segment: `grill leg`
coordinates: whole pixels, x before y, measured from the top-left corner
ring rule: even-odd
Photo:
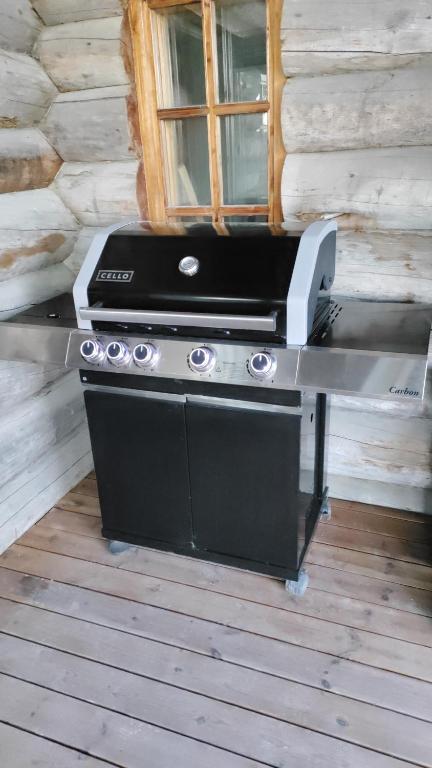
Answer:
[[[128,549],[131,545],[125,542],[120,541],[116,540],[110,540],[108,543],[108,548],[111,554],[115,555],[120,554]]]
[[[328,498],[328,487],[326,487],[324,491],[324,495],[320,511],[320,520],[324,522],[329,521],[331,518],[332,512],[331,503]]]
[[[309,581],[309,576],[305,569],[301,569],[299,573],[299,577],[297,581],[293,580],[287,580],[285,583],[285,587],[287,591],[294,595],[299,596],[303,596],[307,588]]]

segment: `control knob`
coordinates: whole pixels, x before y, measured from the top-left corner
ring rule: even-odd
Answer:
[[[125,342],[121,341],[113,341],[108,344],[106,351],[107,358],[111,364],[117,367],[125,366],[129,363],[131,356],[130,350]]]
[[[136,365],[140,367],[147,368],[154,367],[157,363],[160,356],[160,351],[154,344],[148,343],[142,343],[135,346],[133,350],[133,359]]]
[[[269,352],[261,351],[253,354],[249,359],[248,368],[251,375],[258,379],[263,379],[270,378],[274,373],[276,369],[276,360]]]
[[[208,372],[213,369],[216,361],[216,356],[214,351],[210,347],[201,346],[193,349],[189,356],[189,364],[192,369],[193,370],[200,373],[204,372]]]
[[[85,339],[80,346],[80,353],[83,359],[88,363],[97,364],[103,361],[105,355],[105,351],[103,345],[96,339]]]

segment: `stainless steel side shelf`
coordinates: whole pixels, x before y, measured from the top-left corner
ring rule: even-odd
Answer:
[[[43,364],[65,365],[66,352],[71,331],[75,329],[77,325],[72,295],[65,294],[58,297],[31,307],[7,321],[0,322],[0,359]]]
[[[432,317],[432,307],[423,305],[343,299],[335,305],[337,310],[301,351],[296,379],[296,388],[324,392],[396,399],[423,399],[427,371]]]

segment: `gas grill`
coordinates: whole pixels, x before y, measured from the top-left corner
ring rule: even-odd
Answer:
[[[144,222],[115,227],[96,236],[73,288],[78,329],[70,334],[66,360],[67,367],[80,368],[100,499],[103,531],[114,553],[129,543],[158,548],[283,578],[291,591],[302,593],[308,581],[301,566],[318,518],[330,515],[325,469],[328,414],[326,393],[339,391],[378,396],[421,398],[423,394],[430,326],[429,308],[332,299],[330,291],[335,271],[336,223],[332,221],[313,223],[301,236],[265,225],[231,225],[217,228],[209,224],[154,225]]]

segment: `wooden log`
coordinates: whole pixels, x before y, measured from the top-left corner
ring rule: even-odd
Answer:
[[[121,29],[122,19],[118,15],[114,17],[75,22],[52,27],[46,27],[42,32],[35,47],[35,54],[50,77],[62,92],[108,86],[129,84],[129,77],[126,72],[122,54]]]
[[[282,50],[282,64],[284,73],[288,77],[299,75],[312,75],[335,74],[347,72],[372,71],[403,68],[420,62],[425,59],[425,54],[412,53],[400,54],[341,51],[328,52],[324,51],[310,51]]]
[[[432,163],[432,147],[370,149],[315,153],[294,153],[287,156],[284,167],[282,183],[282,198],[285,218],[289,226],[295,229],[303,229],[306,224],[319,218],[336,218],[340,227],[350,229],[364,229],[429,230],[432,213],[432,184],[430,170]]]
[[[337,256],[336,275],[333,290],[335,294],[357,298],[379,300],[391,300],[411,302],[429,302],[431,294],[432,268],[432,235],[428,232],[417,233],[405,232],[339,232],[337,238]]]
[[[94,227],[83,227],[79,234],[72,251],[64,263],[73,273],[77,275],[81,267],[85,257],[90,247],[92,241],[95,236],[100,230],[100,228]]]
[[[28,0],[2,0],[0,8],[0,48],[26,53],[30,53],[36,38],[41,31],[42,25],[39,18],[33,10]]]
[[[402,509],[427,515],[431,515],[432,503],[432,490],[428,488],[400,485],[367,479],[329,473],[328,480],[330,491],[333,497],[350,501],[359,501],[369,504],[384,506],[390,505]]]
[[[64,260],[72,250],[78,231],[77,222],[56,193],[51,189],[34,190],[0,195],[0,281],[5,280]]]
[[[56,465],[54,459],[54,449],[75,438],[85,421],[82,388],[78,378],[73,372],[63,373],[60,378],[47,384],[39,391],[2,415],[2,427],[0,434],[0,528],[37,495],[35,491],[42,491],[50,485],[50,480],[59,478],[64,471],[73,465],[67,461],[65,465],[66,451]],[[80,456],[74,455],[74,461],[89,452],[89,442],[80,436],[78,440]],[[34,493],[29,494],[29,485]],[[45,473],[44,479],[42,467]]]
[[[72,290],[75,276],[64,264],[56,264],[33,272],[28,272],[0,283],[0,320],[6,320],[34,304],[39,303]]]
[[[110,17],[117,15],[122,15],[124,6],[124,0],[88,0],[84,3],[83,0],[55,0],[31,0],[32,5],[47,26],[62,24],[90,19]]]
[[[53,83],[38,62],[28,55],[0,50],[0,128],[22,127],[32,125],[40,121],[57,92]]]
[[[64,161],[84,161],[123,160],[137,156],[129,134],[128,107],[129,86],[112,86],[105,88],[98,88],[61,94],[54,100],[41,127],[47,137]]]
[[[283,50],[293,50],[309,52],[375,52],[379,54],[391,53],[396,54],[431,52],[431,8],[429,0],[414,0],[410,3],[400,0],[382,0],[378,3],[373,0],[364,0],[348,5],[342,0],[333,0],[323,3],[318,0],[290,0],[284,3],[281,28]]]
[[[363,413],[384,413],[402,419],[409,419],[413,417],[427,419],[432,419],[432,376],[429,376],[427,381],[424,400],[420,402],[405,400],[407,401],[400,401],[366,398],[350,396],[332,395],[331,402],[333,408],[342,408],[345,410],[350,410],[359,411]]]
[[[9,493],[10,487],[14,489],[8,496],[8,518],[0,528],[0,552],[4,551],[46,514],[59,498],[85,476],[93,465],[87,426],[84,419],[82,425],[70,435],[55,443],[44,451],[42,458],[35,457],[29,471],[23,472],[0,490]]]
[[[0,360],[0,420],[9,413],[11,409],[20,404],[27,398],[37,394],[45,387],[56,380],[64,374],[64,367],[60,367],[53,365],[42,365]]]
[[[44,187],[50,184],[60,167],[62,162],[60,158],[39,130],[35,128],[28,128],[12,129],[0,128],[0,194]]]
[[[430,89],[432,70],[432,55],[416,65],[399,69],[374,72],[364,72],[308,77],[298,77],[288,80],[284,88],[282,108],[282,121],[284,142],[287,152],[309,152],[364,148],[432,144],[432,100],[430,96]]]
[[[139,165],[136,160],[105,163],[64,163],[53,185],[65,203],[80,222],[84,225],[93,227],[107,225],[123,220],[133,220],[139,218],[136,188],[136,178]]]
[[[431,444],[431,420],[422,418],[396,419],[394,414],[363,412],[334,407],[331,411],[329,430],[329,473],[394,484],[398,486],[411,486],[419,488],[427,488],[432,485]]]

